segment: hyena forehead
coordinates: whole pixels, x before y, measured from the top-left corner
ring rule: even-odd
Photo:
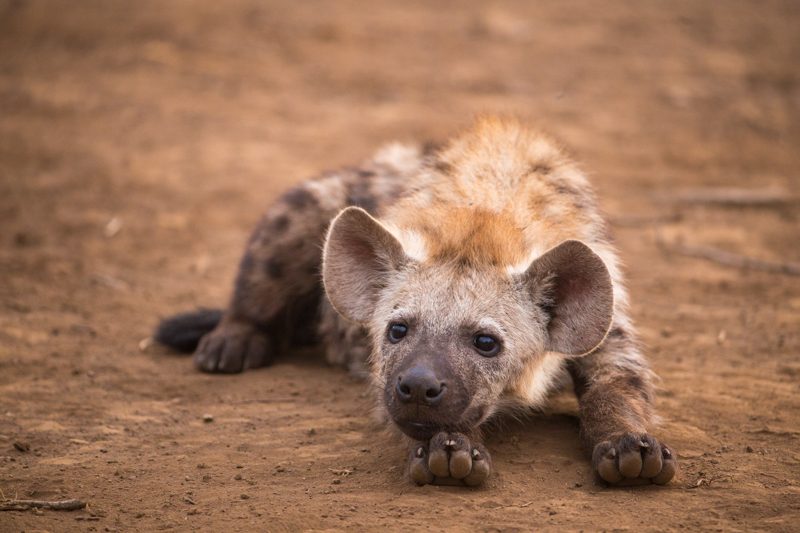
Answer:
[[[377,305],[374,326],[381,329],[391,322],[412,322],[432,335],[449,334],[474,330],[504,336],[527,320],[531,319],[531,307],[518,283],[502,269],[478,269],[464,268],[458,265],[443,265],[417,264],[398,275],[384,290]]]

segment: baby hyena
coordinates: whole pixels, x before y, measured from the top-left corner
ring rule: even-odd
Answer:
[[[321,335],[329,361],[368,375],[380,392],[377,404],[387,420],[409,439],[408,473],[413,482],[481,484],[491,473],[491,458],[481,441],[481,426],[494,415],[510,409],[539,407],[568,372],[580,403],[581,433],[598,476],[609,483],[648,481],[664,485],[677,471],[675,452],[648,433],[654,423],[652,373],[636,345],[618,262],[587,178],[554,142],[514,120],[487,118],[440,148],[394,145],[384,148],[362,166],[328,174],[290,189],[263,217],[248,243],[226,312],[198,311],[163,321],[156,337],[166,345],[192,350],[196,367],[209,372],[237,372],[266,365],[289,346]]]

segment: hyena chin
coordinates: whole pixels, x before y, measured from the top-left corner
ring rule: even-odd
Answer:
[[[649,433],[654,423],[652,373],[638,349],[620,269],[593,192],[583,173],[553,141],[515,120],[488,117],[439,148],[391,144],[359,166],[327,174],[293,188],[265,213],[247,244],[228,309],[221,311],[200,310],[162,321],[155,337],[166,345],[193,352],[196,366],[206,372],[235,372],[266,365],[293,345],[322,341],[329,361],[368,376],[380,393],[377,403],[388,421],[409,444],[408,473],[413,482],[481,485],[492,473],[491,457],[481,442],[483,423],[503,410],[540,407],[566,374],[571,376],[580,407],[580,432],[598,478],[610,484],[667,483],[677,474],[676,454]]]

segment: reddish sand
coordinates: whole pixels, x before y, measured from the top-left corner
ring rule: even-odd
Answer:
[[[0,1],[0,498],[82,498],[90,504],[84,512],[0,512],[0,531],[296,530],[303,529],[637,530],[796,530],[800,514],[800,277],[721,266],[658,246],[661,241],[710,246],[768,261],[800,261],[800,79],[800,11],[796,2],[503,2],[462,4],[418,2],[48,2]],[[223,306],[245,239],[264,207],[289,185],[322,170],[357,161],[390,139],[443,139],[480,111],[510,111],[541,123],[570,147],[594,179],[627,266],[635,316],[654,367],[662,378],[658,407],[665,421],[656,434],[679,451],[683,471],[671,486],[612,490],[595,483],[578,443],[574,401],[565,394],[548,413],[506,426],[489,438],[497,473],[482,490],[410,485],[402,477],[404,454],[370,421],[367,389],[341,370],[326,367],[313,351],[288,357],[272,367],[231,377],[196,373],[189,360],[155,346],[139,349],[159,317],[200,305]],[[785,191],[794,198],[738,207],[671,200],[693,188],[722,186]]]

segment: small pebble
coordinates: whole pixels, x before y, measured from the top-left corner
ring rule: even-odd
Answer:
[[[26,442],[16,441],[13,444],[13,445],[15,449],[21,452],[28,452],[30,449],[30,444]]]
[[[247,500],[251,497],[249,495],[245,494],[241,494],[240,497],[243,500]]]
[[[210,414],[205,414],[202,416],[203,422],[207,423],[210,423],[214,421],[214,416]]]

